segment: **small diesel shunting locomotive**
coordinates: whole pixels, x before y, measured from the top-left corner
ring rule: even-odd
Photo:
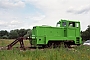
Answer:
[[[53,45],[54,47],[59,46],[62,42],[66,45],[68,46],[71,45],[80,45],[82,43],[82,39],[80,35],[80,22],[78,21],[62,20],[61,18],[61,21],[57,22],[57,23],[56,27],[46,26],[34,26],[32,30],[32,34],[31,39],[33,40],[30,40],[31,45],[38,46],[44,46],[42,47],[48,46],[49,47]]]

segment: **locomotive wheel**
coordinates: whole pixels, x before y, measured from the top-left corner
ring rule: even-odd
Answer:
[[[47,45],[48,48],[58,48],[59,47],[60,49],[61,43],[62,42],[55,42],[57,41],[53,42],[55,41],[50,41]]]
[[[69,48],[70,46],[70,44],[64,44],[65,49],[66,48]]]
[[[54,44],[53,46],[54,43],[50,42],[50,44],[49,42],[47,46],[49,47],[47,48],[53,48]]]
[[[58,48],[62,47],[67,48],[71,48],[71,45],[75,44],[73,42],[69,42],[59,41],[49,41],[47,45],[46,45],[42,47],[51,48]]]

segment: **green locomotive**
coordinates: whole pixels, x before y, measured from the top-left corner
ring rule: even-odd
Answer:
[[[57,23],[56,27],[46,26],[34,26],[32,30],[32,37],[31,35],[32,40],[30,41],[31,45],[38,46],[46,46],[50,47],[51,45],[55,46],[59,46],[62,42],[67,45],[80,45],[82,43],[82,39],[80,35],[80,22],[78,21],[62,20],[62,19],[58,22]]]

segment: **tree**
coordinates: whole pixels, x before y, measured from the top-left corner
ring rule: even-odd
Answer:
[[[11,30],[9,34],[9,38],[11,39],[15,39],[18,38],[19,35],[18,35],[17,31],[13,30]]]
[[[88,25],[88,27],[85,31],[81,32],[81,36],[83,40],[88,40],[89,39],[90,41],[90,25]]]
[[[8,37],[9,32],[5,30],[1,30],[0,33],[0,38],[3,38],[3,36],[7,36]]]
[[[1,37],[4,39],[8,39],[8,37],[9,36],[5,35]]]
[[[19,37],[23,37],[26,33],[27,35],[27,31],[24,29],[20,29],[18,32]]]
[[[29,37],[31,34],[31,29],[25,29],[27,30],[23,29],[14,29],[16,30],[12,30],[9,32],[5,30],[1,30],[0,33],[0,38],[7,39],[7,38],[14,39],[18,38],[19,37],[25,37],[23,36]]]

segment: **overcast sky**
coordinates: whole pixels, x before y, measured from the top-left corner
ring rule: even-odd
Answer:
[[[81,23],[81,30],[84,30],[82,31],[86,30],[87,26],[90,25],[90,0],[0,0],[0,30],[8,30],[19,29],[23,28],[28,29],[28,28],[32,29],[33,26],[40,25],[45,25],[56,26],[56,23],[61,19],[72,20],[76,21],[80,21]]]

